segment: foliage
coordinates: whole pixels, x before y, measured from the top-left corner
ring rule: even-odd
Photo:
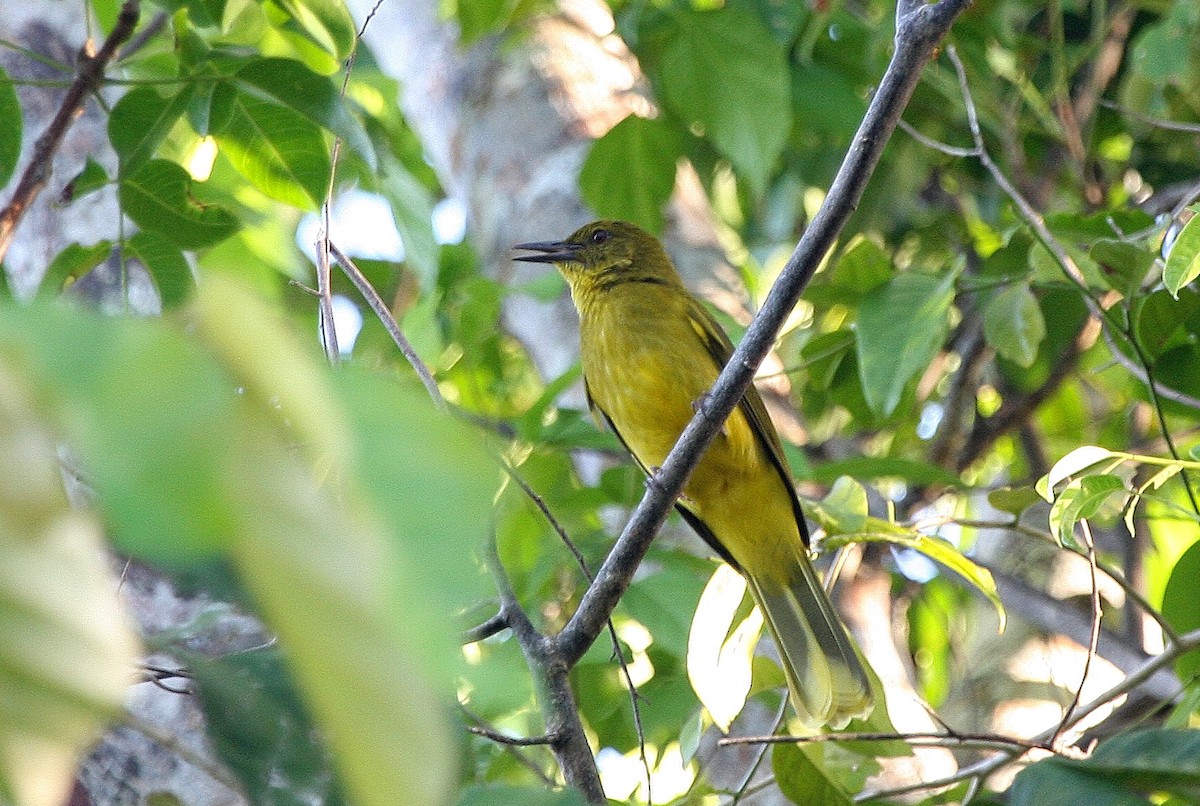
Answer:
[[[559,773],[545,746],[511,747],[462,726],[533,738],[545,733],[537,678],[508,632],[458,648],[454,637],[496,613],[498,592],[481,567],[491,538],[515,595],[540,630],[555,632],[577,607],[588,580],[555,532],[560,527],[591,569],[612,545],[614,514],[637,504],[644,487],[637,470],[618,460],[585,477],[573,456],[617,457],[620,445],[559,399],[579,373],[544,379],[499,322],[510,296],[558,296],[561,283],[509,288],[483,274],[469,244],[438,244],[430,214],[444,194],[395,102],[397,89],[361,50],[343,95],[341,65],[354,46],[354,22],[336,0],[159,2],[168,23],[120,64],[130,87],[108,111],[115,172],[94,161],[70,181],[75,201],[110,183],[135,230],[119,243],[72,244],[48,261],[38,299],[0,305],[0,455],[23,469],[23,485],[1,483],[0,744],[39,738],[37,753],[0,759],[0,803],[50,803],[26,792],[33,771],[51,769],[66,783],[70,759],[118,705],[123,666],[138,650],[119,618],[94,549],[100,518],[115,549],[183,580],[231,569],[223,583],[280,638],[281,654],[206,659],[172,648],[195,672],[214,747],[256,802],[290,803],[315,790],[329,803],[580,803],[578,795],[545,785]],[[1189,1],[1129,4],[978,1],[951,34],[970,97],[947,56],[930,66],[873,182],[776,347],[806,439],[786,447],[828,549],[851,546],[868,566],[885,569],[915,688],[961,732],[991,731],[995,715],[1022,698],[1070,704],[1075,691],[1058,680],[1031,683],[976,661],[1004,613],[1031,618],[996,582],[1019,578],[1044,589],[1067,559],[1091,558],[1131,588],[1123,603],[1097,597],[1106,629],[1140,653],[1137,592],[1165,622],[1170,659],[1187,690],[1168,726],[1131,731],[1114,719],[1088,759],[1054,755],[1025,767],[1002,798],[1021,804],[1062,803],[1062,792],[1110,804],[1196,796],[1197,656],[1175,641],[1197,629],[1200,319],[1195,124],[1200,98],[1199,18]],[[695,167],[711,200],[722,243],[759,303],[834,176],[891,51],[892,3],[612,2],[618,31],[645,73],[655,115],[629,116],[593,144],[579,177],[582,196],[597,211],[660,230],[680,159]],[[631,802],[727,803],[711,729],[766,724],[760,713],[779,708],[780,669],[753,644],[760,626],[731,579],[673,524],[653,548],[611,622],[622,665],[603,638],[570,674],[610,797]],[[346,367],[326,367],[311,336],[316,303],[291,280],[313,285],[314,265],[295,247],[295,223],[323,203],[331,182],[384,197],[403,239],[404,258],[361,261],[451,404],[451,414],[430,404],[378,322],[369,318]],[[794,802],[847,803],[904,744],[876,741],[779,745],[761,770]],[[103,317],[58,300],[113,254],[148,271],[165,309],[161,320]],[[450,3],[467,41],[519,47],[541,3]],[[68,511],[56,485],[54,446],[94,493],[94,511]],[[15,175],[24,129],[0,126],[0,180]],[[1090,592],[1048,602],[1060,616],[1092,612]],[[20,120],[11,80],[0,73],[0,120]],[[854,731],[892,733],[884,711]],[[1003,651],[1015,658],[1028,631],[1019,624]],[[96,0],[95,16],[111,27],[116,3]],[[333,291],[358,299],[340,276]],[[977,112],[981,154],[967,109]]]

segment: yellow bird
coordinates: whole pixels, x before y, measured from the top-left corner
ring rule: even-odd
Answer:
[[[533,252],[516,260],[554,264],[567,280],[580,317],[581,358],[589,406],[605,420],[645,472],[652,473],[663,461],[733,352],[732,342],[700,302],[688,292],[658,239],[627,221],[597,221],[581,228],[564,241],[519,244],[516,248]],[[808,556],[809,535],[777,433],[757,391],[751,386],[700,460],[676,506],[684,518],[724,560],[742,573],[777,645],[797,714],[806,724],[844,726],[851,718],[867,716],[873,705],[868,679],[857,654],[822,587]]]

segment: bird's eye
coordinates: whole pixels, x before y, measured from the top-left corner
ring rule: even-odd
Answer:
[[[611,233],[605,229],[597,229],[591,234],[590,239],[591,243],[596,244],[601,244],[606,242],[611,237]]]

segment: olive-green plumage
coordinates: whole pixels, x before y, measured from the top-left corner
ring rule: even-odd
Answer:
[[[580,317],[581,357],[589,405],[608,423],[645,471],[660,466],[733,351],[730,340],[701,303],[686,290],[659,240],[634,225],[617,221],[598,221],[580,229],[564,241],[521,244],[517,248],[534,252],[517,260],[554,263],[568,281]],[[717,552],[743,574],[777,644],[798,715],[809,724],[843,725],[852,717],[866,716],[873,706],[869,683],[858,657],[821,586],[807,553],[808,534],[778,437],[757,391],[751,386],[693,472],[677,507],[684,517]]]

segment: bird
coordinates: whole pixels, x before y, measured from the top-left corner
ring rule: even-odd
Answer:
[[[734,349],[728,336],[700,301],[687,290],[660,240],[636,225],[625,221],[601,220],[583,226],[564,240],[516,244],[517,261],[553,264],[566,280],[579,317],[581,359],[587,403],[598,420],[605,422],[648,477],[653,476],[705,398]],[[872,689],[861,659],[824,590],[809,556],[810,537],[779,437],[757,390],[751,385],[700,459],[675,506],[679,513],[724,561],[742,574],[776,644],[796,714],[807,727],[845,727],[852,718],[867,718],[873,707]]]

